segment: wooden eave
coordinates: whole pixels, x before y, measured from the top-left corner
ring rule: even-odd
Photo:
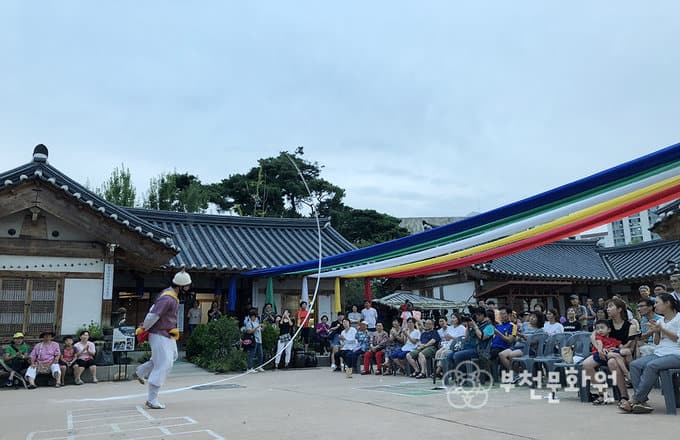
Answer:
[[[129,263],[146,270],[152,270],[161,266],[175,256],[176,252],[159,242],[144,236],[129,228],[102,214],[86,204],[75,198],[55,189],[52,185],[47,185],[38,180],[30,180],[23,183],[0,190],[0,216],[6,216],[38,206],[42,210],[78,228],[86,234],[98,238],[103,243],[113,243],[119,245],[120,256],[124,256]],[[0,253],[13,251],[4,240],[0,245]],[[35,202],[35,188],[39,188],[41,192],[38,205]],[[10,242],[20,239],[9,239]]]

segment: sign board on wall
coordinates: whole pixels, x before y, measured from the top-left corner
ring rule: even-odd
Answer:
[[[113,281],[114,273],[114,264],[104,264],[104,274],[103,289],[102,300],[112,300]]]
[[[114,328],[113,332],[112,343],[112,351],[117,352],[121,352],[134,351],[135,345],[135,328],[130,326],[122,326],[124,327]]]

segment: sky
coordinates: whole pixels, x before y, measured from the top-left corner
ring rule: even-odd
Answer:
[[[33,147],[42,142],[50,149],[50,163],[74,179],[98,187],[121,162],[130,169],[139,196],[147,189],[149,179],[167,171],[190,172],[208,184],[256,166],[258,159],[303,146],[306,158],[324,165],[322,177],[346,190],[345,204],[360,209],[373,209],[399,217],[451,217],[486,211],[572,181],[680,141],[678,102],[680,98],[680,3],[673,1],[538,2],[481,2],[321,2],[129,1],[107,2],[4,2],[0,7],[0,169],[7,170],[30,161]]]

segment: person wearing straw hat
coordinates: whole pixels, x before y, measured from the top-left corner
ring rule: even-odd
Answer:
[[[16,332],[13,336],[12,343],[5,348],[3,359],[9,370],[10,374],[6,386],[10,387],[13,386],[15,374],[21,376],[22,372],[30,365],[28,345],[24,341],[24,334],[21,332]]]
[[[29,382],[28,389],[36,389],[35,379],[38,374],[51,374],[56,381],[55,385],[58,389],[61,385],[60,381],[61,373],[59,362],[61,355],[59,344],[53,341],[55,334],[53,331],[45,331],[40,334],[41,342],[34,347],[30,355],[31,365],[26,372],[26,378]]]
[[[170,288],[166,288],[156,300],[148,312],[142,325],[143,329],[149,331],[149,343],[151,347],[152,355],[151,359],[138,367],[135,371],[134,377],[142,384],[148,379],[148,398],[145,404],[150,409],[164,409],[165,405],[158,401],[158,394],[172,368],[174,362],[178,356],[176,341],[180,335],[177,326],[179,302],[179,293],[188,291],[192,283],[190,275],[183,270],[174,275]]]

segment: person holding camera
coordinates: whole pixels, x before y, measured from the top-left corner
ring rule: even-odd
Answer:
[[[248,366],[248,371],[252,373],[257,372],[265,372],[261,365],[263,362],[262,339],[262,329],[264,328],[264,324],[259,321],[257,309],[253,308],[249,312],[249,316],[245,320],[244,324],[246,333],[253,335],[255,343],[253,348],[249,350],[247,362]],[[257,357],[257,365],[259,365],[255,370],[254,363],[255,357]]]
[[[480,352],[488,347],[495,333],[493,325],[487,316],[486,310],[482,308],[477,308],[473,310],[474,319],[467,317],[462,318],[462,322],[468,322],[468,328],[466,338],[466,347],[462,350],[450,353],[447,357],[447,363],[448,369],[455,369],[459,363],[479,357]],[[493,311],[488,312],[493,316]]]
[[[407,355],[412,351],[416,349],[417,345],[420,341],[420,331],[416,327],[416,321],[413,317],[407,318],[407,326],[402,331],[402,336],[405,341],[404,345],[391,356],[391,360],[400,368],[405,372],[405,360]]]

